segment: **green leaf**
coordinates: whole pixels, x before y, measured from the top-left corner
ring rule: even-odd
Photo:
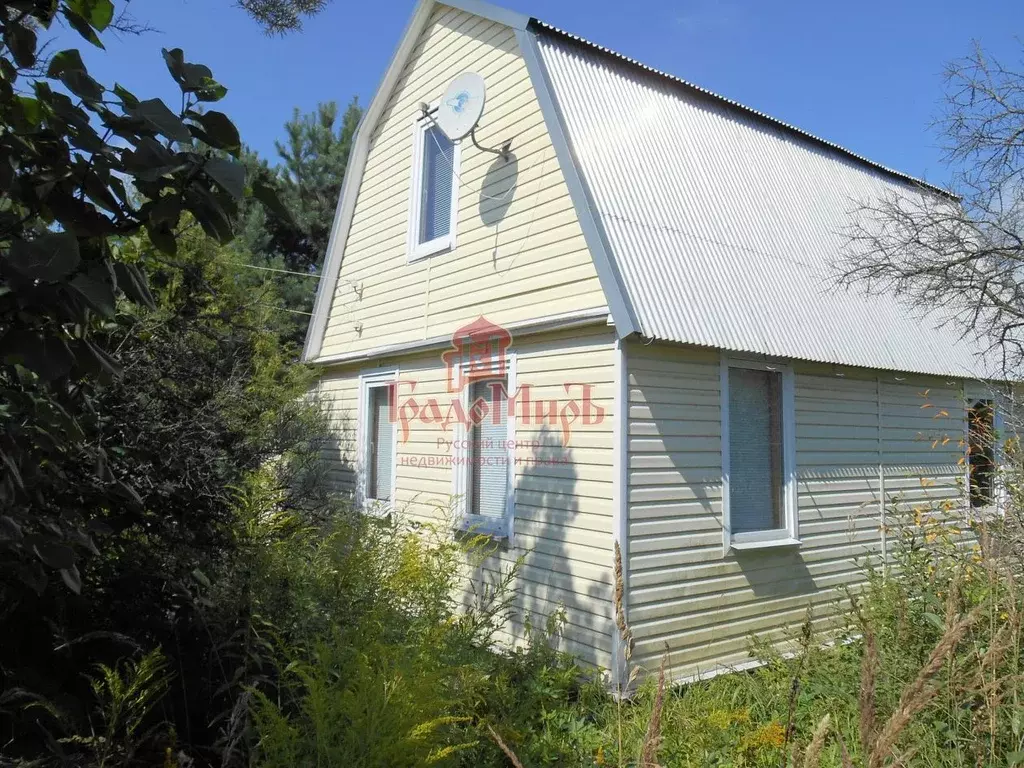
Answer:
[[[16,271],[28,278],[49,282],[56,281],[73,271],[80,264],[80,256],[77,238],[72,233],[46,233],[32,240],[15,239],[6,261]]]
[[[160,99],[151,99],[141,102],[131,111],[131,115],[143,120],[159,133],[175,141],[188,143],[191,139],[191,135],[185,125],[178,116],[171,111]]]
[[[201,86],[191,89],[195,94],[199,101],[204,102],[216,102],[221,100],[229,93],[227,88],[211,78],[207,78]]]
[[[214,157],[209,159],[204,166],[205,172],[223,189],[236,199],[240,199],[244,196],[246,172],[245,167],[240,163],[221,158]]]
[[[21,113],[25,120],[33,129],[37,128],[41,125],[43,118],[43,110],[42,106],[38,100],[27,96],[18,96],[17,99]]]
[[[106,89],[100,84],[84,71],[72,70],[63,74],[60,79],[63,84],[74,94],[88,101],[100,101]]]
[[[162,197],[153,203],[148,209],[148,221],[154,225],[168,228],[173,231],[179,221],[183,208],[181,198],[175,194],[170,194]]]
[[[925,619],[940,633],[944,633],[946,628],[943,619],[934,613],[926,612],[924,615]]]
[[[61,11],[68,22],[83,38],[97,47],[105,49],[95,30],[83,16],[64,6]]]
[[[82,586],[82,581],[80,573],[74,564],[69,568],[60,570],[61,577],[65,584],[76,594],[81,594]]]
[[[24,329],[15,329],[0,337],[0,354],[6,364],[19,364],[35,373],[45,382],[51,381],[65,376],[70,370],[74,360],[73,356],[65,341],[59,337],[43,336],[36,332]]]
[[[204,89],[215,83],[212,72],[209,67],[201,64],[185,63],[183,66],[183,72],[184,90],[187,92],[196,92]]]
[[[43,563],[52,568],[59,569],[69,569],[74,567],[75,563],[75,555],[71,547],[65,545],[48,542],[38,542],[31,547],[35,553]]]
[[[1024,763],[1024,751],[1018,751],[1007,754],[1007,766],[1016,766]]]
[[[151,137],[144,137],[138,144],[134,151],[123,153],[122,158],[124,170],[139,179],[153,181],[168,173],[175,171],[180,165],[175,154],[162,145],[155,139]]]
[[[47,70],[47,77],[54,79],[60,79],[63,74],[69,71],[87,71],[78,49],[68,49],[59,52],[53,56]]]
[[[32,67],[36,61],[37,36],[34,30],[24,24],[11,22],[4,25],[4,42],[10,50],[18,67],[25,69]]]
[[[70,91],[82,98],[95,101],[101,99],[105,90],[102,86],[89,75],[78,50],[74,49],[69,49],[60,52],[54,56],[49,65],[47,72],[47,78],[60,80]]]
[[[182,49],[178,48],[168,50],[164,47],[162,54],[168,69],[173,78],[180,84],[184,84],[184,55]]]
[[[88,173],[85,179],[83,185],[88,196],[95,204],[111,212],[116,214],[120,213],[120,208],[117,200],[111,192],[109,186],[102,181],[95,171]]]
[[[87,372],[110,376],[118,376],[121,372],[121,366],[101,348],[89,339],[84,339],[75,349],[76,362]]]
[[[276,189],[272,186],[263,178],[258,178],[253,185],[253,195],[264,207],[270,214],[289,223],[294,223],[294,219],[291,212],[283,203],[280,198]]]
[[[103,32],[113,20],[114,12],[114,6],[111,0],[67,0],[68,6],[98,31]]]
[[[200,123],[205,133],[203,140],[214,148],[227,151],[237,156],[241,149],[241,141],[239,133],[232,121],[223,112],[209,111],[192,118]]]
[[[194,93],[200,101],[218,101],[226,95],[227,89],[214,80],[210,68],[204,65],[185,62],[183,51],[179,48],[162,50],[163,57],[170,73],[184,93]]]
[[[155,302],[148,286],[148,282],[143,272],[136,265],[117,262],[114,267],[118,282],[118,286],[129,299],[150,309],[156,309]]]
[[[19,580],[31,589],[38,595],[42,595],[48,583],[48,577],[46,571],[39,562],[31,562],[29,563],[19,563],[15,565]]]
[[[230,242],[234,236],[230,218],[218,200],[209,192],[203,189],[195,187],[186,194],[186,204],[207,234],[223,244]]]
[[[11,517],[6,515],[0,515],[0,541],[20,541],[23,537],[22,527]]]
[[[199,568],[195,568],[191,573],[194,579],[203,586],[208,589],[212,587],[210,580]]]
[[[153,245],[157,247],[160,251],[171,256],[176,256],[177,252],[177,240],[172,229],[165,224],[156,224],[152,222],[146,222],[146,230],[149,238]]]
[[[85,300],[87,304],[104,317],[114,317],[115,311],[116,299],[113,288],[109,281],[104,278],[104,271],[97,270],[92,272],[79,274],[71,281],[70,286]]]
[[[133,94],[125,88],[116,82],[113,91],[117,97],[121,100],[122,104],[125,109],[133,109],[137,107],[139,103],[139,99]]]

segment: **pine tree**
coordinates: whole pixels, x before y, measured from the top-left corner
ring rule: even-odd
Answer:
[[[354,134],[363,110],[354,98],[342,113],[334,102],[319,105],[314,112],[303,115],[296,109],[292,120],[285,125],[286,141],[275,143],[280,164],[273,166],[249,150],[243,159],[253,177],[263,179],[273,188],[292,215],[291,221],[269,215],[258,206],[251,206],[244,212],[240,230],[240,241],[252,265],[265,268],[253,271],[253,286],[271,281],[282,307],[281,330],[294,343],[301,345],[310,316],[315,295],[318,275],[323,263]],[[266,268],[285,270],[299,274],[270,273]]]

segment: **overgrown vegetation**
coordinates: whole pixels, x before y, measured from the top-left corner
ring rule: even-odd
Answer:
[[[957,529],[945,510],[893,510],[891,566],[865,572],[866,589],[837,598],[847,620],[824,635],[797,630],[787,659],[751,638],[760,669],[671,689],[671,667],[626,674],[637,685],[612,696],[603,676],[555,650],[564,617],[555,614],[514,648],[502,643],[516,569],[505,572],[484,592],[463,600],[465,577],[492,555],[487,538],[453,535],[441,511],[434,522],[360,516],[333,494],[320,458],[325,427],[318,403],[307,396],[315,374],[295,363],[359,109],[328,106],[289,122],[276,167],[247,152],[228,117],[212,108],[225,92],[209,70],[171,49],[163,55],[183,97],[179,111],[93,80],[74,50],[42,58],[40,44],[51,24],[66,23],[92,45],[122,17],[110,0],[9,0],[0,5],[0,185],[0,627],[0,766],[415,766],[757,766],[1010,765],[1024,762],[1024,707],[1020,700],[1022,599],[1018,584],[1024,499],[1015,445],[1003,484],[1011,513],[994,528]],[[325,2],[240,2],[272,30],[291,29]],[[625,649],[631,645],[627,616],[617,620]]]

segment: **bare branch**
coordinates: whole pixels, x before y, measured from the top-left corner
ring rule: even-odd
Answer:
[[[842,267],[844,284],[863,283],[871,290],[890,291],[924,310],[941,310],[963,333],[999,350],[1008,369],[1019,370],[1024,363],[1024,86],[1024,74],[987,59],[978,47],[970,57],[948,65],[943,117],[935,124],[942,134],[947,162],[955,168],[954,199],[943,197],[927,189],[907,187],[861,205],[848,232]]]

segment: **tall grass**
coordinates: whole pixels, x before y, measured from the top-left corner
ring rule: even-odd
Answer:
[[[756,669],[672,688],[665,663],[645,675],[632,664],[632,634],[624,613],[621,555],[615,553],[615,621],[626,665],[613,692],[601,670],[586,669],[555,649],[565,613],[558,612],[510,648],[499,642],[511,611],[516,568],[496,569],[495,543],[483,537],[453,535],[448,523],[364,517],[341,509],[326,522],[313,525],[280,509],[272,487],[257,477],[237,493],[239,558],[205,580],[211,635],[229,638],[219,650],[216,677],[228,679],[235,703],[221,718],[221,753],[214,757],[177,755],[173,735],[162,729],[157,751],[148,729],[160,728],[159,703],[167,676],[157,657],[98,671],[94,686],[98,703],[92,720],[59,736],[93,758],[89,765],[119,766],[166,751],[166,765],[347,766],[622,766],[631,768],[721,766],[779,768],[1000,765],[1024,762],[1024,710],[1020,699],[1023,597],[1004,534],[990,521],[965,534],[944,516],[891,513],[892,564],[866,572],[866,587],[837,598],[850,623],[827,637],[812,634],[810,618],[792,631],[799,655],[786,659],[752,637],[751,653],[763,663]],[[466,595],[465,572],[485,569],[493,577],[480,595]],[[223,608],[245,604],[244,613]]]

